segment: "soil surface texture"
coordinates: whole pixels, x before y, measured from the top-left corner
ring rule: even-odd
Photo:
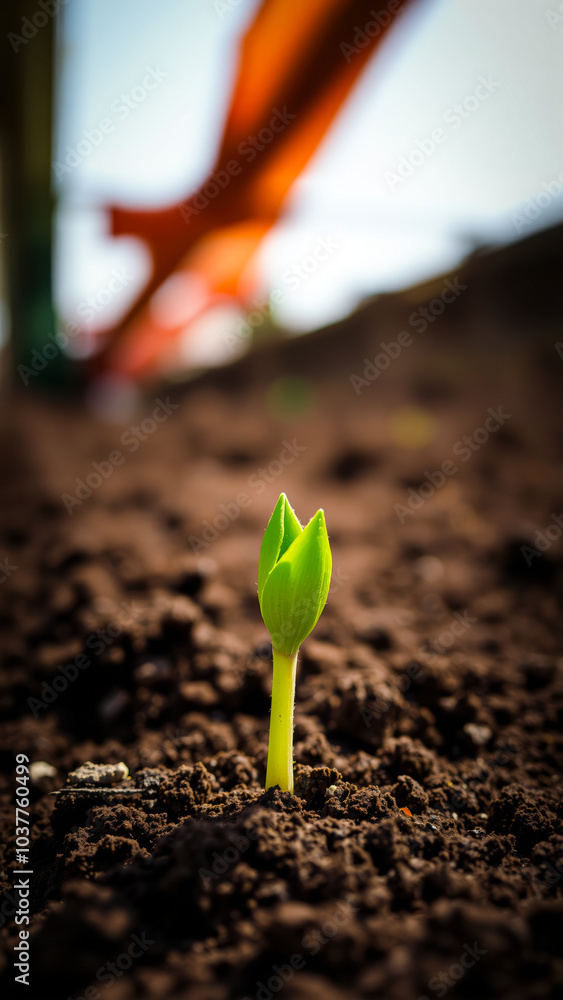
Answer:
[[[261,380],[237,365],[230,393],[212,378],[148,395],[139,415],[121,426],[97,423],[72,404],[16,397],[3,439],[2,559],[8,559],[8,576],[0,587],[5,665],[2,677],[2,876],[3,996],[121,1000],[357,1000],[478,1000],[556,1000],[563,997],[563,838],[561,788],[563,685],[561,626],[563,483],[555,353],[479,354],[429,345],[407,351],[357,392],[348,376],[364,372],[363,353],[320,380],[269,377],[282,369],[265,354]],[[335,571],[327,608],[300,654],[295,720],[295,794],[264,790],[272,656],[256,598],[257,558],[263,530],[282,489],[303,521],[325,508]],[[16,925],[16,754],[32,761],[29,924]],[[21,926],[30,930],[31,986],[14,986],[13,949]],[[110,784],[69,783],[68,775],[86,762],[128,766],[103,772]]]

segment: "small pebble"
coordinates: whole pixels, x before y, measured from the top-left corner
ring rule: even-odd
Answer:
[[[152,793],[156,794],[163,779],[163,772],[157,769],[144,768],[136,772],[134,781],[136,786],[146,792]]]
[[[493,735],[492,731],[489,726],[473,723],[467,723],[463,728],[466,735],[468,736],[475,747],[483,747],[489,742]]]
[[[57,769],[51,764],[45,761],[35,761],[30,764],[29,771],[31,782],[35,785],[40,785],[45,779],[54,778],[57,774]]]
[[[114,764],[94,764],[89,760],[74,771],[69,773],[67,783],[73,785],[81,785],[86,784],[99,786],[114,785],[129,777],[129,770],[126,764],[122,762]]]
[[[427,582],[435,582],[443,576],[444,572],[444,566],[441,560],[433,556],[423,556],[418,559],[414,565],[414,571],[419,577]]]

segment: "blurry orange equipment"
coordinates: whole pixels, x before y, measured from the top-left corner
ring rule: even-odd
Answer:
[[[133,211],[116,207],[111,210],[112,234],[140,236],[150,247],[153,267],[151,278],[118,327],[111,331],[100,359],[104,367],[130,376],[151,373],[161,356],[195,315],[206,309],[205,300],[192,309],[187,301],[185,315],[173,309],[168,319],[164,310],[151,308],[152,295],[173,275],[186,276],[186,297],[195,275],[197,287],[205,289],[208,305],[219,296],[231,296],[243,306],[251,301],[257,278],[249,264],[266,232],[274,225],[290,187],[310,159],[372,53],[403,8],[412,0],[317,0],[264,0],[242,43],[240,66],[217,162],[203,186],[184,203],[160,211]]]

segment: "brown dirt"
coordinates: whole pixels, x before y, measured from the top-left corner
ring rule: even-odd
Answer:
[[[132,455],[119,441],[123,428],[95,425],[70,405],[15,399],[1,454],[5,477],[3,551],[18,568],[2,586],[5,666],[1,695],[8,717],[1,736],[4,861],[4,986],[9,992],[15,927],[11,915],[15,753],[50,762],[58,771],[32,792],[32,996],[212,1000],[280,996],[293,1000],[484,998],[539,1000],[563,997],[561,948],[563,849],[561,782],[563,691],[560,637],[561,541],[527,564],[520,549],[562,513],[561,436],[549,374],[534,356],[491,366],[489,356],[426,355],[430,375],[414,352],[356,398],[347,375],[311,385],[308,413],[279,413],[279,386],[264,385],[226,396],[209,384],[170,392],[180,408]],[[254,588],[261,532],[282,488],[303,519],[325,506],[336,574],[327,609],[302,651],[296,701],[296,795],[264,790],[271,666]],[[452,455],[452,446],[502,404],[511,419],[403,524],[392,508]],[[120,793],[64,791],[65,774],[86,760],[127,763],[134,777]],[[434,438],[418,451],[394,444],[389,417],[406,405],[421,407],[434,419]],[[69,516],[60,498],[118,446],[127,461]],[[250,501],[196,557],[188,543],[244,490]],[[91,661],[44,709],[31,705],[80,653]],[[303,450],[283,471],[261,474],[293,440]]]

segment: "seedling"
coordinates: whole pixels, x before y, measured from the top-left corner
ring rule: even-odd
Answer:
[[[323,509],[319,510],[303,529],[283,492],[282,492],[267,526],[261,546],[258,570],[258,594],[261,613],[272,640],[273,656],[273,680],[266,785],[266,789],[278,785],[282,790],[293,792],[293,719],[297,658],[300,645],[314,628],[326,603],[330,582],[332,561]]]

